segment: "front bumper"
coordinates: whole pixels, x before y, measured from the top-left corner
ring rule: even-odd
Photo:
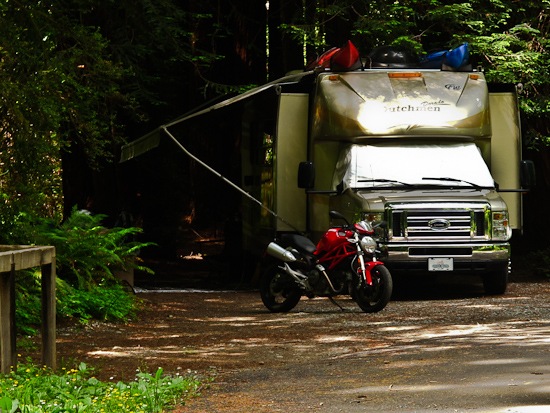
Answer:
[[[510,263],[510,243],[504,243],[446,244],[439,244],[435,246],[431,244],[388,243],[381,245],[384,263],[393,272],[408,271],[416,271],[429,272],[428,259],[447,258],[452,259],[453,267],[452,272],[481,273],[498,270]]]

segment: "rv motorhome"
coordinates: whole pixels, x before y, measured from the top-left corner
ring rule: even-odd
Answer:
[[[311,65],[312,70],[293,74],[181,119],[175,123],[235,104],[242,104],[241,173],[240,189],[257,203],[244,199],[242,210],[243,249],[258,257],[276,233],[295,231],[307,233],[315,240],[330,226],[329,210],[337,210],[350,220],[386,221],[386,225],[378,227],[378,235],[384,254],[383,259],[392,274],[460,274],[482,276],[486,293],[499,294],[506,290],[510,265],[510,240],[513,229],[522,229],[522,195],[534,181],[532,163],[522,161],[520,119],[516,93],[514,85],[489,85],[482,71],[472,70],[461,56],[460,63],[449,66],[450,54],[441,54],[439,63],[410,61],[399,52],[386,49],[358,64],[354,56],[347,65],[336,64],[334,54]],[[135,156],[136,143],[123,149],[123,159]]]

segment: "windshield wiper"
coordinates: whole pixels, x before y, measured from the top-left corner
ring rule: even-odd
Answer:
[[[405,183],[400,181],[389,179],[379,178],[376,178],[372,179],[363,179],[356,181],[361,183],[364,182],[375,182],[392,183],[399,184],[404,186],[411,187],[415,185],[409,183]]]
[[[473,187],[478,190],[480,190],[484,188],[474,183],[460,179],[447,177],[423,177],[422,180],[434,180],[452,182],[460,182],[465,183]]]

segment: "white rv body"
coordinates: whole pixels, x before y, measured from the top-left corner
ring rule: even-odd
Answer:
[[[270,206],[301,231],[306,231],[315,239],[330,226],[328,210],[338,210],[350,219],[366,219],[387,222],[387,228],[379,234],[388,267],[396,273],[426,272],[449,272],[481,275],[486,282],[486,289],[491,292],[503,292],[510,265],[510,239],[513,229],[521,229],[522,220],[520,179],[521,141],[517,98],[513,91],[490,93],[483,73],[417,69],[383,70],[379,69],[339,73],[323,72],[317,75],[308,93],[282,93],[279,97],[277,128],[274,138],[273,201]],[[302,194],[296,192],[296,170],[300,162],[307,160],[315,166],[315,184]],[[277,231],[291,230],[283,224],[274,224]],[[308,123],[302,118],[307,113]]]

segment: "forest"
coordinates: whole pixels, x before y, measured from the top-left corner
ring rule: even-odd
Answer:
[[[95,1],[91,0],[41,1],[5,0],[0,3],[0,134],[0,216],[2,244],[32,243],[25,226],[43,218],[61,224],[76,208],[105,216],[105,225],[114,226],[122,212],[131,212],[132,223],[143,228],[142,240],[159,244],[158,253],[173,257],[182,227],[200,231],[214,222],[223,229],[232,218],[223,198],[234,199],[235,195],[188,159],[168,147],[133,163],[119,164],[120,146],[201,105],[241,92],[303,67],[315,56],[350,39],[364,55],[380,45],[399,45],[421,55],[433,50],[449,49],[468,41],[473,65],[482,68],[490,82],[521,84],[521,102],[524,158],[535,160],[538,184],[524,199],[527,211],[521,246],[542,250],[541,257],[546,260],[550,168],[550,54],[550,1],[486,0],[459,1],[439,0],[357,1],[301,0],[223,1],[143,0]],[[192,148],[204,153],[225,172],[232,168],[226,156],[233,143],[214,133],[189,142]]]

